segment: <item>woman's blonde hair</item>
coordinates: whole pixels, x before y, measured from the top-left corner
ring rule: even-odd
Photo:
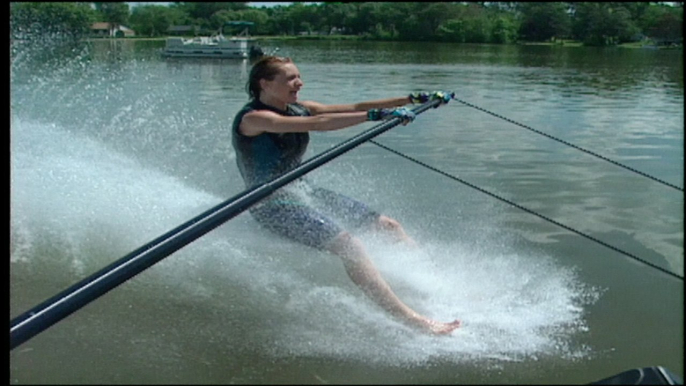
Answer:
[[[265,56],[255,63],[253,64],[248,81],[246,85],[246,90],[251,99],[259,99],[261,90],[260,83],[260,79],[273,80],[278,73],[281,65],[288,63],[292,63],[291,59],[287,57]]]

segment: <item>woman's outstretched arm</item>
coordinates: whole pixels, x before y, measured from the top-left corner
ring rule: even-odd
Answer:
[[[327,105],[312,101],[303,101],[299,103],[308,108],[313,115],[333,113],[339,113],[365,111],[372,109],[377,109],[398,107],[406,105],[410,103],[409,96],[404,96],[402,97],[398,97],[374,100],[373,100],[350,104],[341,104]]]
[[[325,131],[337,130],[356,125],[366,121],[367,117],[367,111],[337,113],[330,113],[311,116],[283,116],[267,110],[261,110],[248,113],[243,118],[239,128],[242,134],[249,136],[255,136],[265,132],[280,133],[296,132]]]

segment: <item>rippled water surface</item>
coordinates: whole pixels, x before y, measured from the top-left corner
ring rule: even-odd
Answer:
[[[489,46],[356,42],[264,42],[295,60],[305,83],[300,99],[342,103],[404,95],[412,91],[455,90],[457,99],[446,106],[420,114],[414,123],[387,131],[374,141],[445,173],[441,174],[368,142],[309,174],[311,180],[357,198],[400,221],[421,246],[410,251],[366,233],[359,234],[381,272],[402,299],[419,311],[439,319],[460,318],[465,325],[452,336],[437,338],[420,335],[395,322],[369,302],[349,280],[335,257],[272,236],[242,214],[9,352],[11,384],[55,383],[589,383],[632,368],[659,365],[683,375],[683,280],[660,270],[683,276],[683,51],[532,46]],[[18,315],[164,233],[244,190],[230,143],[230,122],[247,98],[244,88],[250,63],[233,61],[164,60],[159,57],[160,42],[98,42],[74,49],[36,50],[18,43],[11,53],[11,140],[10,319]],[[370,122],[347,130],[312,134],[309,158],[373,126]]]

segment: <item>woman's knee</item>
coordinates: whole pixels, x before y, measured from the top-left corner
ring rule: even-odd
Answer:
[[[384,215],[380,215],[377,219],[376,223],[377,227],[385,231],[392,232],[397,232],[402,231],[402,225],[398,221],[394,219]]]
[[[386,216],[381,215],[377,220],[376,225],[377,229],[383,232],[392,238],[396,242],[405,242],[411,246],[415,246],[416,244],[407,234],[400,223],[396,220]]]

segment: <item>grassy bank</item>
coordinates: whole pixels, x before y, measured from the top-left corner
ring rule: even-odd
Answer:
[[[267,36],[252,36],[258,40],[276,40],[280,41],[289,40],[366,40],[364,37],[356,35],[271,35]]]
[[[662,49],[677,48],[681,48],[681,46],[656,46],[655,42],[651,40],[643,40],[645,41],[636,42],[624,43],[613,46],[606,46],[608,47],[631,48],[629,49],[642,48],[657,48]],[[577,47],[585,47],[582,42],[577,41],[573,40],[559,40],[552,42],[519,42],[516,44],[525,45],[533,45],[554,46]]]

